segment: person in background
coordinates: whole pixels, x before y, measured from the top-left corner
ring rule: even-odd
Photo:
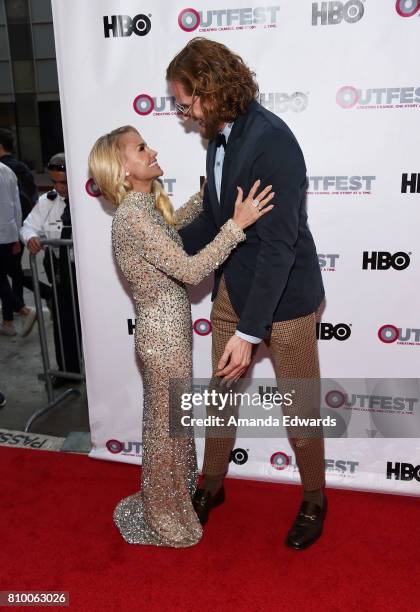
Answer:
[[[38,200],[38,190],[32,173],[28,166],[23,162],[17,159],[12,155],[13,149],[13,135],[11,131],[0,127],[0,161],[9,167],[15,173],[18,183],[19,194],[22,210],[22,221],[26,218]]]
[[[68,250],[64,247],[52,247],[51,251],[53,264],[51,269],[49,253],[45,252],[44,261],[44,266],[48,279],[52,283],[54,275],[57,291],[57,305],[52,300],[52,308],[56,359],[59,370],[71,373],[81,373],[78,350],[77,333],[81,344],[80,320],[77,293],[77,288],[74,261],[70,261],[75,292],[76,316],[73,311],[68,256]],[[64,153],[58,153],[51,157],[47,165],[48,172],[54,189],[42,195],[39,200],[25,220],[20,231],[20,237],[31,253],[35,254],[44,249],[40,239],[71,239],[72,235],[70,207],[69,203],[65,157]],[[65,384],[69,380],[58,376],[53,381],[53,386],[57,387]],[[60,344],[59,325],[61,329],[63,345],[63,352]]]
[[[9,167],[16,175],[22,212],[22,221],[26,218],[38,200],[38,190],[32,173],[28,166],[23,162],[17,159],[12,155],[14,142],[12,130],[0,128],[0,161]],[[21,244],[21,248],[18,252],[14,254],[11,262],[12,268],[12,291],[23,301],[23,293],[24,287],[32,290],[32,286],[31,277],[25,275],[22,269],[23,244]]]
[[[19,229],[21,225],[22,215],[17,179],[12,170],[0,161],[0,297],[2,304],[3,323],[0,327],[0,334],[14,337],[17,333],[14,323],[14,311],[23,316],[22,336],[27,336],[31,331],[36,320],[36,312],[34,308],[28,308],[21,297],[14,292],[9,282],[9,276],[13,277],[14,271],[13,256],[20,251],[21,247],[19,240]]]

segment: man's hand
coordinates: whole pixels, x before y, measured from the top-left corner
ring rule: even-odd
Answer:
[[[27,246],[29,250],[32,254],[36,254],[38,252],[43,249],[43,247],[41,243],[39,238],[34,236],[35,237],[30,238],[27,243]]]
[[[21,251],[21,245],[19,241],[17,241],[13,244],[12,249],[12,254],[15,255],[19,254]]]
[[[245,372],[251,361],[253,344],[235,335],[233,335],[226,344],[225,350],[216,368],[215,376],[222,377],[225,382],[231,381],[234,382],[240,378]]]

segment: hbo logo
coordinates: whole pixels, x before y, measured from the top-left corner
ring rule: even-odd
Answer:
[[[361,0],[350,0],[347,2],[334,1],[326,2],[314,2],[312,5],[312,25],[327,25],[340,24],[343,20],[349,23],[355,23],[361,20],[364,14],[364,6]]]
[[[330,323],[317,323],[316,328],[316,334],[318,340],[329,340],[333,339],[341,341],[347,340],[351,334],[351,329],[349,325],[341,323],[334,325]]]
[[[139,14],[132,18],[127,15],[119,15],[103,16],[104,34],[105,38],[114,37],[127,37],[132,35],[133,33],[139,36],[145,36],[151,31],[151,22],[148,16],[141,14]]]
[[[233,462],[238,465],[242,465],[246,463],[248,459],[248,452],[244,449],[240,448],[236,448],[231,452],[230,457],[230,462],[234,461]]]
[[[406,269],[410,263],[410,254],[403,252],[397,252],[393,255],[388,252],[363,252],[363,260],[362,269],[383,270],[393,269],[399,271]]]
[[[295,92],[289,95],[289,94],[281,92],[272,92],[268,93],[261,93],[259,99],[261,105],[276,114],[289,111],[300,112],[306,109],[308,105],[308,96],[301,92]]]
[[[394,468],[391,462],[387,462],[387,479],[392,479],[393,476],[397,480],[410,481],[414,479],[418,482],[420,482],[420,465],[415,466],[411,465],[413,464],[396,462]]]

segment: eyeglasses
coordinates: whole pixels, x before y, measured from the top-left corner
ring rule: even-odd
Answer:
[[[188,105],[184,104],[176,103],[175,105],[178,112],[185,116],[189,115],[194,104],[195,100],[195,98],[196,86],[195,86],[192,93],[192,99],[191,104]]]
[[[50,170],[57,171],[66,172],[66,166],[63,164],[53,164],[49,163],[48,165],[47,163],[47,169]]]

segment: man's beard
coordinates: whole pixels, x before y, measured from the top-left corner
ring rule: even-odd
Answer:
[[[201,130],[203,137],[209,140],[213,140],[216,137],[220,130],[220,126],[222,122],[218,118],[206,117],[202,122],[201,126]]]

